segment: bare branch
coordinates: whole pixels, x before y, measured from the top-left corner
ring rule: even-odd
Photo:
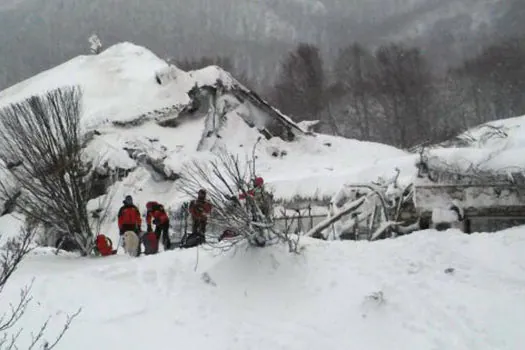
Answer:
[[[214,160],[205,163],[193,162],[185,169],[178,184],[180,191],[192,197],[202,188],[206,189],[208,201],[212,204],[213,209],[208,222],[213,228],[207,240],[208,244],[216,248],[227,250],[244,241],[254,246],[264,246],[281,242],[288,242],[292,239],[287,233],[275,229],[273,219],[273,210],[272,205],[273,195],[263,188],[259,189],[256,194],[251,194],[253,180],[257,173],[255,157],[255,144],[253,154],[253,159],[247,159],[243,165],[238,156],[232,155],[223,149],[219,150]],[[236,234],[225,242],[221,240],[222,233],[227,230]],[[291,250],[296,250],[295,245],[291,243]]]
[[[9,239],[0,249],[1,253],[0,258],[0,295],[4,290],[5,286],[23,259],[31,250],[30,245],[34,236],[34,228],[30,227],[26,225],[19,236]],[[21,289],[18,303],[8,305],[10,310],[0,315],[0,349],[5,350],[13,350],[18,349],[17,343],[22,333],[22,328],[9,335],[10,330],[16,327],[21,318],[25,313],[29,304],[32,300],[31,293],[33,282]],[[70,317],[69,315],[62,330],[52,343],[46,341],[43,345],[43,349],[51,349],[60,341],[71,324],[74,318],[80,314],[81,308]],[[49,322],[49,318],[40,328],[36,334],[31,334],[32,340],[28,348],[29,350],[33,349],[44,336]]]
[[[42,350],[50,350],[54,348],[59,342],[63,337],[71,325],[73,320],[81,313],[82,309],[81,308],[71,315],[68,315],[65,323],[61,331],[52,343],[45,341],[42,346]],[[48,319],[41,327],[37,334],[32,334],[32,341],[27,350],[32,350],[39,341],[43,338],[48,325],[50,319]]]

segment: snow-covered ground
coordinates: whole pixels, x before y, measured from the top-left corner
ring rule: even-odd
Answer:
[[[0,309],[18,297],[18,289],[34,278],[33,301],[21,321],[25,332],[20,340],[27,342],[29,331],[38,327],[48,316],[52,316],[49,337],[60,328],[67,315],[82,307],[82,311],[57,349],[174,349],[315,349],[420,350],[425,349],[472,350],[513,350],[525,348],[523,329],[525,318],[525,229],[518,228],[494,234],[465,235],[453,230],[445,232],[424,231],[402,238],[377,242],[325,242],[304,238],[304,251],[299,255],[289,254],[284,248],[250,249],[219,255],[201,248],[176,251],[138,259],[120,255],[107,258],[84,259],[69,255],[54,256],[42,248],[32,254],[17,272],[0,300]]]
[[[23,228],[24,218],[22,214],[16,213],[0,216],[0,247],[4,245],[9,239],[17,237],[20,233]]]

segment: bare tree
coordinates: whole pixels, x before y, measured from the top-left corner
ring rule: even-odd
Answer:
[[[344,94],[344,102],[349,112],[348,118],[353,120],[345,121],[360,130],[360,136],[364,139],[368,140],[371,138],[372,108],[374,93],[372,79],[375,66],[375,57],[359,44],[355,43],[340,52],[334,67],[334,72],[337,82]]]
[[[224,150],[220,150],[216,159],[205,163],[195,161],[185,169],[179,182],[179,187],[182,192],[193,197],[202,188],[206,190],[208,198],[213,207],[212,213],[210,217],[210,225],[214,228],[208,237],[218,241],[224,229],[234,233],[235,237],[229,240],[225,247],[230,248],[240,242],[246,240],[250,245],[261,247],[282,242],[289,244],[290,251],[298,252],[298,237],[292,237],[287,230],[278,230],[274,226],[272,201],[273,203],[273,195],[264,189],[258,197],[249,195],[252,185],[252,180],[256,177],[255,157],[241,161],[238,156],[233,155]],[[244,194],[245,200],[239,200],[239,194]]]
[[[31,243],[34,237],[34,228],[26,226],[18,236],[8,239],[0,249],[0,298],[5,287],[20,263],[31,250]],[[18,323],[27,310],[28,305],[31,303],[31,285],[24,287],[20,293],[20,299],[14,304],[10,304],[10,310],[6,312],[0,313],[0,350],[14,350],[18,349],[17,343],[22,334],[23,328],[18,328]],[[44,323],[36,333],[31,333],[31,340],[27,348],[29,350],[33,349],[40,343],[42,349],[49,350],[54,348],[62,338],[71,325],[74,318],[80,314],[81,308],[73,314],[68,316],[65,324],[61,331],[52,343],[44,339],[49,320]]]
[[[376,140],[404,147],[410,146],[431,138],[432,130],[431,125],[433,116],[440,110],[434,100],[436,94],[435,81],[426,60],[417,48],[410,48],[395,44],[382,46],[373,54],[357,43],[346,48],[340,52],[333,71],[336,82],[326,92],[329,110],[336,113],[334,118],[346,137],[358,137],[368,140]]]
[[[323,61],[318,48],[312,45],[301,43],[294,51],[290,52],[281,65],[281,70],[276,83],[274,87],[273,98],[278,108],[290,115],[298,121],[308,119],[317,119],[321,111],[324,107],[325,76],[323,68]]]
[[[496,119],[512,117],[525,113],[525,99],[522,94],[525,87],[525,74],[523,68],[523,61],[525,57],[525,37],[521,37],[496,43],[486,48],[476,57],[466,61],[458,68],[451,71],[451,76],[458,81],[458,85],[462,87],[462,94],[466,97],[464,103],[464,109],[468,109],[470,124],[477,124]]]
[[[395,44],[379,47],[376,53],[378,70],[375,80],[377,84],[378,98],[390,127],[386,134],[393,136],[391,142],[399,146],[405,147],[416,144],[428,138],[430,127],[428,110],[433,94],[432,76],[425,59],[418,48],[408,48]]]
[[[21,102],[15,103],[0,110],[0,127],[2,134],[0,142],[0,158],[7,164],[16,164],[9,169],[22,193],[16,201],[16,206],[19,211],[26,215],[27,219],[48,229],[58,236],[66,235],[76,242],[84,255],[90,254],[93,246],[93,239],[87,208],[89,197],[90,176],[92,169],[91,165],[84,162],[82,158],[83,141],[80,130],[81,92],[78,87],[64,87],[48,92],[42,96],[33,96]],[[0,196],[4,198],[12,198],[12,184],[0,178]]]

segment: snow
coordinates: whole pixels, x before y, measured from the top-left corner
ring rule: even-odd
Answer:
[[[304,120],[297,123],[303,130],[313,130],[315,126],[316,126],[321,122],[318,120]]]
[[[212,65],[199,70],[191,71],[189,72],[189,76],[193,78],[197,83],[198,81],[199,86],[205,85],[209,85],[213,86],[216,80],[220,79],[225,86],[230,86],[234,84],[234,78],[230,74],[226,72],[216,65]]]
[[[465,147],[458,147],[436,148],[431,151],[431,155],[436,156],[454,167],[459,171],[468,171],[473,166],[479,170],[504,172],[515,171],[522,171],[525,167],[525,161],[521,158],[525,147],[525,116],[499,120],[483,124],[477,127],[471,129],[459,135],[457,138],[468,145]]]
[[[4,244],[10,239],[17,237],[20,233],[23,227],[24,220],[22,215],[18,214],[9,214],[0,216],[0,250]]]
[[[425,349],[520,349],[525,347],[522,325],[525,321],[525,258],[522,253],[525,248],[525,229],[517,228],[495,234],[463,235],[453,230],[442,232],[429,230],[398,239],[378,242],[326,242],[310,239],[303,239],[303,252],[299,255],[289,254],[283,246],[261,249],[243,249],[221,255],[202,249],[181,250],[135,259],[124,255],[87,259],[66,254],[55,256],[41,249],[26,259],[4,292],[0,306],[17,299],[19,289],[34,277],[33,301],[22,321],[25,329],[20,341],[27,343],[30,330],[36,329],[48,316],[52,316],[48,337],[57,332],[66,315],[82,307],[82,311],[57,349],[91,349],[95,346],[101,349],[171,349],[175,347],[197,349],[370,349],[416,350]]]
[[[24,81],[0,93],[0,105],[15,102],[34,94],[40,94],[46,91],[66,85],[80,85],[84,94],[83,106],[85,115],[81,118],[85,127],[89,129],[110,120],[116,120],[123,121],[153,110],[168,106],[187,99],[184,91],[170,90],[157,84],[154,78],[155,71],[168,65],[149,51],[129,43],[122,43],[113,46],[97,55],[78,56],[67,62]]]
[[[58,332],[67,315],[82,307],[82,312],[57,349],[171,349],[175,347],[198,349],[418,349],[525,349],[525,340],[521,329],[525,319],[525,255],[525,227],[520,227],[493,234],[462,235],[458,230],[416,232],[410,236],[378,242],[322,241],[302,238],[303,249],[299,255],[289,254],[284,247],[239,250],[222,254],[204,248],[172,251],[136,259],[120,254],[105,258],[82,258],[66,253],[54,254],[54,248],[36,248],[22,264],[1,297],[0,309],[18,298],[19,289],[36,277],[33,289],[34,300],[22,320],[24,332],[20,340],[27,343],[30,330],[36,330],[51,315],[50,332]],[[398,187],[388,186],[386,196],[394,196],[416,179],[418,156],[390,146],[319,134],[299,135],[291,143],[276,137],[265,139],[249,122],[260,128],[268,116],[245,102],[232,107],[210,137],[205,137],[212,121],[209,116],[185,120],[175,127],[162,127],[156,122],[159,116],[177,117],[177,112],[190,101],[187,93],[193,86],[214,85],[219,77],[225,86],[238,84],[230,74],[215,66],[189,72],[168,65],[149,50],[129,43],[120,43],[97,55],[81,56],[0,92],[0,107],[63,85],[79,84],[84,90],[82,125],[87,132],[97,130],[83,154],[101,169],[126,169],[131,173],[109,188],[107,195],[91,200],[89,210],[108,209],[107,218],[95,231],[108,235],[116,245],[118,241],[116,216],[125,195],[132,195],[143,215],[146,201],[158,200],[173,214],[187,198],[178,191],[176,182],[166,181],[145,164],[145,156],[159,164],[166,175],[181,173],[192,161],[210,162],[223,147],[243,160],[255,153],[257,171],[278,199],[291,200],[298,197],[320,199],[349,195],[347,185],[372,182],[387,183],[399,170]],[[461,136],[468,141],[467,147],[440,147],[429,150],[434,159],[465,170],[472,166],[489,170],[522,166],[525,116],[478,127]],[[21,221],[14,215],[0,216],[1,240],[19,232]],[[218,99],[218,109],[235,100],[228,93]],[[500,124],[505,129],[495,137],[486,137]],[[113,124],[140,120],[140,124],[121,127]],[[435,218],[451,214],[434,209]],[[179,235],[183,228],[176,226],[171,231]],[[322,207],[314,207],[314,212],[322,212]]]
[[[124,122],[130,121],[149,113],[173,106],[186,104],[190,101],[187,93],[195,84],[201,85],[213,82],[218,78],[222,78],[225,83],[233,81],[229,74],[216,67],[210,67],[197,71],[187,73],[176,69],[177,78],[165,84],[159,85],[155,79],[156,73],[169,69],[168,64],[147,49],[128,42],[124,42],[112,46],[97,55],[82,55],[74,58],[58,66],[37,75],[1,92],[0,97],[0,106],[19,101],[32,95],[39,94],[52,89],[68,85],[80,85],[84,95],[83,101],[84,113],[82,117],[83,126],[89,130],[114,121]]]
[[[435,208],[432,212],[432,222],[437,223],[454,223],[458,221],[458,216],[457,212],[454,211],[449,209],[439,208]]]
[[[429,152],[430,156],[435,158],[431,160],[431,164],[437,164],[451,169],[459,173],[467,173],[473,171],[490,171],[503,172],[521,170],[525,167],[525,162],[520,161],[520,155],[524,150],[521,148],[503,148],[499,149],[490,147],[474,148],[452,148],[434,149]]]

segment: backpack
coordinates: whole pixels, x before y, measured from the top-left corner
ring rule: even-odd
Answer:
[[[144,234],[142,238],[142,244],[143,242],[145,248],[144,253],[146,255],[154,254],[158,253],[158,242],[156,234],[153,232],[149,232],[145,234]]]
[[[197,233],[192,233],[182,242],[181,247],[182,248],[190,248],[195,247],[202,244],[206,242],[205,236]]]
[[[101,256],[106,256],[111,255],[113,254],[112,243],[111,239],[103,234],[98,234],[95,240],[96,246],[97,251],[99,252]]]

